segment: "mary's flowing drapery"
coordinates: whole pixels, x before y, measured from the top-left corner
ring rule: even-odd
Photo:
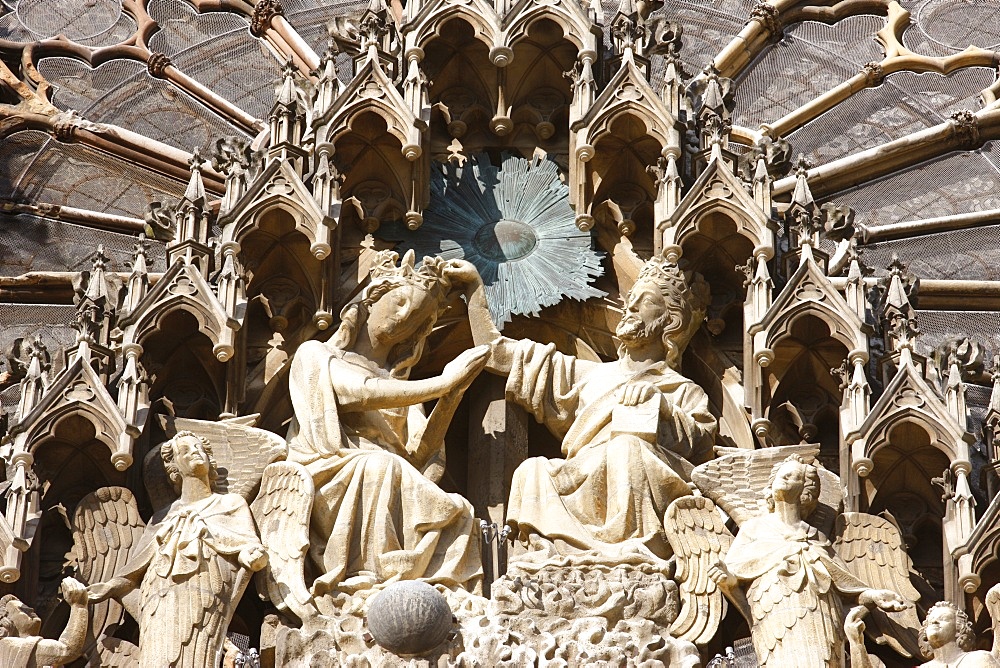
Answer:
[[[141,574],[139,614],[141,653],[140,668],[152,668],[167,665],[183,668],[202,668],[216,663],[233,612],[249,580],[250,572],[238,563],[239,552],[256,547],[262,548],[246,501],[237,494],[213,494],[205,499],[184,506],[178,501],[151,518],[132,556],[117,574],[136,581]]]
[[[398,580],[419,580],[480,593],[482,576],[479,533],[470,503],[457,494],[446,493],[419,472],[407,458],[408,435],[421,431],[427,420],[420,405],[393,409],[364,409],[344,410],[344,406],[362,406],[363,379],[387,377],[381,369],[365,358],[324,343],[308,342],[299,347],[292,365],[290,385],[296,420],[289,434],[289,459],[305,465],[317,488],[310,525],[309,566],[318,577],[315,587],[317,594],[355,575],[368,575],[383,583]],[[358,378],[357,388],[352,390],[352,383],[333,384],[334,374]]]
[[[683,470],[687,461],[699,461],[710,453],[717,421],[709,412],[705,391],[660,361],[637,371],[628,371],[619,363],[590,363],[556,352],[554,346],[520,340],[516,347],[506,390],[507,398],[524,406],[562,440],[563,459],[529,458],[514,473],[507,518],[517,537],[540,556],[595,551],[602,554],[641,554],[667,559],[671,553],[663,532],[662,518],[671,500],[690,492]],[[648,382],[656,388],[660,403],[660,423],[655,444],[636,437],[612,434],[612,413],[619,405],[619,390],[628,383]]]
[[[843,665],[843,614],[840,594],[855,596],[870,588],[850,573],[842,560],[836,556],[830,543],[812,526],[790,527],[772,513],[744,522],[725,559],[727,569],[742,582],[751,581],[746,591],[754,622],[751,632],[756,653],[761,666],[769,668],[794,668],[798,666],[815,666],[819,668],[838,668]]]

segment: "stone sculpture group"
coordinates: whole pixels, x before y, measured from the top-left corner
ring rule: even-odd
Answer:
[[[624,303],[618,360],[600,363],[562,354],[552,345],[503,337],[490,319],[482,280],[469,262],[397,255],[383,250],[360,297],[346,308],[331,340],[300,345],[291,367],[289,389],[294,415],[286,440],[252,426],[252,417],[215,422],[164,420],[169,439],[146,460],[147,485],[162,507],[144,527],[130,492],[108,487],[82,500],[74,518],[78,581],[67,578],[62,591],[72,613],[59,641],[40,638],[37,617],[11,596],[0,600],[0,663],[5,666],[50,665],[84,656],[101,665],[218,666],[230,620],[254,572],[258,591],[279,610],[273,638],[276,665],[407,665],[415,658],[436,665],[571,665],[702,666],[699,648],[711,640],[731,603],[746,618],[759,666],[810,666],[879,666],[866,649],[865,634],[909,657],[921,650],[931,666],[998,666],[997,652],[972,651],[974,638],[965,613],[946,603],[935,605],[921,627],[899,530],[886,518],[844,511],[839,478],[815,462],[818,446],[798,445],[752,450],[714,448],[717,427],[704,390],[678,372],[681,353],[702,321],[709,300],[705,283],[662,255],[646,263]],[[484,593],[480,530],[469,501],[441,488],[445,434],[463,394],[482,370],[506,377],[507,398],[523,406],[561,440],[562,459],[527,458],[514,472],[507,512],[512,544],[507,571]],[[439,316],[456,292],[465,296],[474,344],[431,378],[409,379]],[[124,608],[140,625],[137,647],[114,636]],[[1000,589],[987,600],[1000,609]],[[740,527],[734,537],[725,518]]]

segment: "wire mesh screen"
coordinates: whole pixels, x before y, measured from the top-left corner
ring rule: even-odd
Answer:
[[[108,270],[125,272],[129,271],[136,240],[135,236],[85,227],[65,222],[27,214],[13,216],[0,216],[0,233],[5,241],[0,246],[0,275],[12,276],[34,271],[80,271],[91,268],[93,257],[99,245],[103,245],[106,254],[110,259]],[[163,271],[165,267],[165,249],[161,242],[147,241],[148,256],[147,263],[149,271],[156,272]]]
[[[74,306],[40,304],[0,304],[0,354],[6,355],[10,353],[17,340],[33,341],[37,335],[46,347],[51,358],[51,372],[53,376],[64,368],[64,356],[61,352],[75,343],[76,332],[70,325],[77,311]],[[16,384],[0,393],[0,413],[13,411],[17,406],[20,396],[20,386]]]
[[[660,14],[683,25],[681,58],[689,72],[693,74],[707,67],[718,52],[742,29],[749,17],[750,9],[753,3],[740,0],[717,0],[713,2],[687,2],[674,0],[666,3]],[[606,23],[610,23],[617,8],[617,3],[612,3],[612,13],[605,15]]]
[[[61,144],[40,131],[23,131],[4,142],[20,137],[17,141],[32,142],[37,146],[37,154],[24,168],[17,179],[9,183],[4,191],[19,200],[31,203],[40,202],[77,207],[102,212],[141,218],[149,202],[182,196],[185,184],[78,144]]]
[[[242,109],[258,118],[266,118],[274,102],[275,88],[281,74],[281,63],[268,51],[263,42],[253,37],[246,26],[218,36],[176,53],[172,58],[174,65],[191,77]]]
[[[917,310],[917,323],[921,333],[917,340],[922,353],[932,351],[952,339],[969,337],[977,340],[989,350],[1000,351],[1000,312],[984,311],[939,311]]]
[[[38,66],[39,73],[54,86],[53,102],[62,109],[72,109],[82,112],[90,108],[104,97],[112,94],[121,86],[141,74],[147,67],[141,62],[122,59],[114,59],[93,69],[74,59],[63,57],[49,57],[41,60]]]
[[[902,72],[889,76],[882,85],[861,91],[789,136],[796,153],[802,152],[816,165],[879,145],[941,122],[959,109],[977,109],[979,92],[994,83],[996,71],[988,68],[975,67],[963,69],[946,76],[935,73],[918,74]]]
[[[923,278],[941,279],[1000,280],[1000,225],[960,230],[871,244],[864,247],[864,261],[872,267],[886,267],[891,261],[894,253],[907,264],[910,271]]]
[[[963,50],[971,44],[994,50],[1000,45],[1000,4],[990,1],[923,0],[916,3],[907,4],[906,8],[910,10],[913,22],[903,35],[903,44],[914,52],[931,56],[947,56]]]
[[[968,430],[977,437],[977,449],[982,449],[982,428],[985,417],[988,410],[992,391],[992,387],[989,387],[970,383],[966,385],[966,403],[969,415],[968,424]]]
[[[891,176],[844,193],[834,198],[838,204],[852,207],[856,213],[856,220],[866,225],[873,226],[909,220],[931,218],[981,210],[1000,208],[1000,201],[998,171],[985,153],[977,152],[954,152],[941,158],[897,173]]]
[[[184,50],[204,44],[223,34],[247,29],[246,19],[233,13],[215,12],[196,13],[190,5],[172,0],[152,0],[147,8],[148,14],[159,24],[159,30],[149,39],[149,48],[151,52],[163,53],[171,57]]]
[[[808,21],[786,30],[784,38],[761,57],[739,83],[736,92],[736,105],[734,117],[739,124],[750,127],[757,127],[762,123],[775,120],[817,97],[857,73],[866,62],[881,60],[883,53],[873,37],[884,25],[883,17],[864,15],[847,18],[832,25]]]
[[[328,24],[335,18],[339,16],[359,16],[366,8],[366,3],[355,0],[342,0],[338,2],[332,2],[328,5],[302,10],[295,13],[288,13],[288,20],[307,43],[311,45],[317,54],[322,54],[327,50],[328,32]],[[335,59],[338,79],[347,84],[353,77],[353,60],[349,54],[340,52]],[[300,2],[296,5],[312,4]]]
[[[88,46],[109,46],[126,41],[136,30],[135,22],[122,11],[121,0],[88,0],[84,3],[74,0],[19,0],[5,3],[12,10],[0,17],[0,38],[21,42],[27,42],[55,37],[61,34],[78,43]]]

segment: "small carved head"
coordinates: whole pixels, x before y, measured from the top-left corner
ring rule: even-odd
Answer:
[[[931,606],[927,613],[918,636],[918,644],[923,655],[928,659],[933,659],[933,650],[946,644],[953,639],[962,651],[970,651],[975,649],[976,640],[973,625],[966,613],[949,601],[941,601]]]
[[[362,293],[360,301],[348,305],[341,314],[341,325],[331,343],[340,349],[349,349],[354,343],[361,328],[367,326],[373,337],[394,345],[389,359],[392,376],[404,379],[421,356],[426,339],[447,304],[446,299],[452,283],[444,273],[444,262],[439,258],[425,257],[419,268],[414,268],[414,254],[409,250],[397,267],[398,254],[391,251],[381,251],[371,272],[371,282]]]
[[[681,355],[693,335],[704,319],[706,310],[710,301],[708,284],[697,274],[688,275],[680,269],[675,260],[661,256],[653,258],[645,263],[625,302],[623,317],[616,330],[616,335],[622,343],[619,354],[634,341],[642,340],[654,336],[660,337],[664,346],[666,362],[673,368],[678,368]]]
[[[177,431],[173,438],[163,443],[160,447],[160,453],[166,472],[175,491],[180,492],[183,476],[192,474],[183,472],[177,458],[185,455],[183,446],[194,444],[197,450],[204,454],[207,466],[207,476],[214,490],[214,484],[218,477],[218,470],[209,441],[188,430]],[[190,469],[190,463],[185,460],[185,470]],[[200,454],[192,454],[193,459],[198,459]]]
[[[813,512],[818,504],[821,485],[821,480],[818,468],[804,459],[801,455],[793,454],[774,466],[770,473],[767,487],[764,491],[764,497],[769,510],[773,511],[775,507],[774,490],[776,484],[780,484],[779,476],[784,469],[792,467],[802,468],[803,483],[799,498],[800,509],[802,517],[806,518]]]
[[[26,637],[40,634],[41,621],[33,609],[22,603],[18,597],[11,593],[0,598],[0,637]]]

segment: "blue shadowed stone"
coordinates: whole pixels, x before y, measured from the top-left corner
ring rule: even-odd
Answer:
[[[452,612],[444,596],[433,587],[423,582],[415,581],[404,581],[391,584],[375,597],[369,607],[367,618],[368,629],[375,641],[383,648],[397,655],[420,655],[428,652],[444,642],[452,628],[453,622]]]

